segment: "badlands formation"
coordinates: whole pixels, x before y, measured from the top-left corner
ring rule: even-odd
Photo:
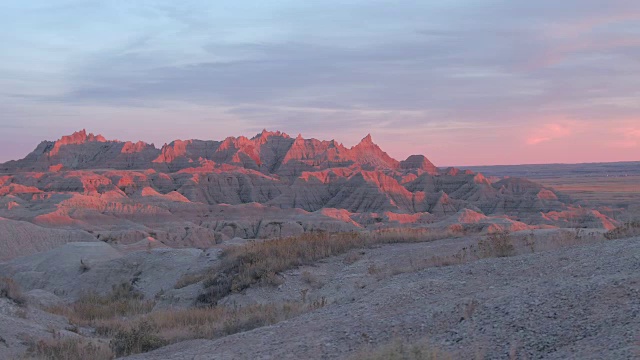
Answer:
[[[631,226],[614,220],[620,209],[586,205],[552,189],[522,178],[490,177],[468,170],[438,168],[423,155],[413,155],[399,162],[380,149],[368,136],[355,146],[264,131],[252,138],[230,137],[222,141],[177,140],[158,149],[153,144],[113,141],[81,131],[54,142],[45,141],[23,159],[0,164],[0,358],[103,359],[129,355],[139,359],[370,359],[357,353],[398,341],[419,344],[425,340],[446,359],[633,359],[639,354],[640,296],[638,263],[640,223]],[[385,239],[389,236],[402,237],[401,241],[357,242],[361,239]],[[143,327],[149,318],[155,328]]]
[[[150,239],[170,247],[205,248],[235,238],[249,239],[282,237],[313,231],[343,232],[403,227],[422,228],[442,228],[479,231],[517,230],[565,227],[614,228],[617,224],[605,211],[574,205],[570,198],[526,179],[514,178],[487,178],[481,174],[454,168],[439,169],[423,155],[413,155],[401,161],[392,158],[367,136],[357,145],[348,148],[337,142],[291,137],[284,133],[264,131],[253,137],[229,137],[221,141],[205,140],[177,140],[158,148],[148,143],[110,140],[83,130],[55,141],[44,141],[23,159],[0,164],[0,233],[0,261],[47,250],[68,242],[102,241],[110,244],[129,245]]]

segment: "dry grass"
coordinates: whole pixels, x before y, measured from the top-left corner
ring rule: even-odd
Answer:
[[[365,248],[373,245],[406,242],[422,242],[462,235],[448,231],[439,231],[419,229],[395,229],[371,234],[351,233],[328,234],[324,233],[306,233],[298,236],[278,239],[261,242],[254,242],[243,246],[228,248],[223,252],[220,264],[210,270],[210,274],[204,282],[205,291],[197,297],[200,304],[215,305],[221,299],[231,293],[241,291],[255,284],[267,284],[276,285],[281,283],[278,274],[286,270],[304,265],[308,265],[321,259],[346,253],[351,249]]]
[[[365,350],[359,352],[350,357],[351,360],[453,360],[453,357],[449,354],[432,346],[428,342],[423,341],[412,343],[397,340],[377,348]]]
[[[191,274],[186,274],[184,275],[179,279],[178,280],[174,286],[174,289],[180,289],[190,285],[195,284],[205,279],[208,276],[204,273],[189,273]]]
[[[305,283],[311,287],[315,289],[318,289],[324,286],[324,282],[317,276],[308,271],[303,271],[301,275],[301,280]]]
[[[169,343],[190,339],[203,338],[212,339],[276,323],[319,307],[320,303],[306,305],[298,302],[291,303],[258,305],[254,305],[242,307],[233,307],[221,306],[206,308],[169,309],[155,311],[134,319],[128,319],[115,318],[99,322],[100,333],[107,334],[114,334],[120,331],[129,330],[136,327],[141,323],[152,324],[156,334]]]
[[[628,238],[638,236],[640,236],[640,220],[634,220],[636,221],[631,221],[624,224],[612,230],[611,230],[604,234],[605,238],[609,240],[624,238]]]
[[[89,340],[85,338],[54,337],[53,339],[40,340],[31,342],[26,353],[22,359],[55,360],[110,360],[116,357],[108,345],[97,341]]]
[[[80,297],[79,300],[70,305],[59,305],[48,308],[49,312],[67,317],[72,324],[83,326],[95,326],[97,321],[119,317],[129,317],[150,312],[155,304],[153,301],[148,301],[144,300],[142,295],[133,288],[129,283],[124,283],[113,287],[111,293],[104,295],[99,295],[95,293],[86,294]]]
[[[580,245],[597,243],[605,240],[604,236],[601,232],[593,231],[589,232],[588,230],[577,228],[579,229],[568,230],[566,229],[557,231],[550,235],[536,240],[535,249],[543,251],[553,250]]]
[[[49,309],[51,312],[66,316],[73,325],[80,326],[90,326],[95,328],[97,335],[109,338],[111,351],[118,357],[152,350],[161,346],[186,340],[203,338],[212,339],[276,323],[325,306],[327,302],[323,299],[310,302],[291,302],[278,304],[255,305],[243,307],[232,307],[220,306],[199,308],[152,310],[154,303],[143,299],[139,294],[125,285],[115,287],[110,294],[102,296],[93,294],[81,297],[77,302],[67,306],[57,306]],[[55,352],[58,347],[65,348],[73,344],[57,341],[52,343],[42,342],[39,352]],[[60,357],[48,357],[55,360]]]
[[[462,248],[456,254],[445,256],[433,256],[429,258],[411,258],[408,263],[393,265],[384,270],[386,274],[391,275],[414,272],[429,268],[449,266],[463,264],[486,258],[505,257],[534,252],[555,250],[572,246],[595,243],[605,240],[604,236],[596,231],[589,232],[583,229],[576,229],[572,230],[559,230],[551,234],[540,235],[533,232],[526,234],[514,234],[504,231],[487,235],[476,243]]]
[[[157,327],[152,323],[143,320],[128,328],[117,331],[110,343],[110,347],[117,357],[151,351],[163,346],[168,342],[156,335]]]
[[[516,253],[513,239],[509,231],[501,231],[489,234],[485,239],[479,241],[478,245],[480,257],[484,258],[507,257],[515,255]]]
[[[27,300],[23,293],[20,287],[13,279],[6,277],[0,277],[0,298],[6,298],[12,300],[16,304],[20,306],[26,306]]]
[[[349,253],[348,253],[343,260],[344,265],[351,265],[360,260],[365,253],[364,251],[353,251]]]

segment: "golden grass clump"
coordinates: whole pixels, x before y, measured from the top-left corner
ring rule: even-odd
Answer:
[[[67,337],[55,337],[52,339],[40,340],[30,343],[26,353],[23,357],[25,359],[62,360],[84,360],[88,359],[95,360],[110,360],[115,358],[115,355],[107,344],[97,341],[79,337],[75,338]]]
[[[113,287],[111,292],[106,295],[101,295],[94,293],[89,293],[82,296],[75,302],[70,305],[56,305],[47,310],[52,313],[62,315],[67,317],[72,324],[83,326],[94,326],[97,321],[114,318],[114,317],[133,316],[143,314],[150,312],[155,304],[153,301],[144,300],[142,294],[135,290],[131,284],[127,283],[123,283]]]
[[[374,233],[344,233],[330,234],[322,232],[308,233],[296,236],[259,242],[253,242],[247,245],[227,248],[223,253],[221,263],[210,270],[210,274],[203,282],[205,291],[198,296],[198,304],[215,305],[221,299],[231,293],[241,291],[255,284],[264,284],[279,285],[281,280],[278,274],[286,270],[300,266],[307,265],[324,258],[343,254],[353,249],[364,248],[374,245],[407,242],[423,242],[462,235],[445,230],[407,229],[381,230]]]

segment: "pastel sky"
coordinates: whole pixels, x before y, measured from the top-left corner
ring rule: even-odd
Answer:
[[[222,139],[231,135],[253,135],[264,128],[323,139],[334,139],[351,146],[370,132],[375,142],[397,159],[421,152],[438,165],[466,165],[640,160],[640,0],[402,0],[243,1],[149,0],[1,0],[0,9],[0,161],[23,157],[39,143],[84,128],[112,139],[153,141],[158,146],[177,138]]]

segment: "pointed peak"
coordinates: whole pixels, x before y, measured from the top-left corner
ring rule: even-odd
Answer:
[[[285,138],[289,138],[291,137],[287,134],[283,132],[279,131],[268,131],[265,127],[261,132],[257,134],[253,137],[250,139],[253,140],[261,139],[265,140],[272,136],[280,136]]]
[[[373,144],[373,141],[370,133],[368,134],[366,134],[368,135],[364,137],[361,141],[361,143],[372,144]]]
[[[83,130],[77,131],[70,135],[63,136],[58,140],[54,142],[54,147],[49,151],[49,155],[52,156],[57,155],[61,147],[68,145],[77,145],[84,144],[88,142],[108,142],[103,136],[99,135],[95,135],[92,133],[87,134],[85,129],[81,129]]]
[[[95,135],[92,133],[87,134],[86,129],[81,129],[83,130],[77,131],[70,135],[62,136],[56,143],[62,145],[77,144],[81,144],[87,142],[106,142],[107,140],[101,135]]]
[[[371,134],[367,134],[358,144],[353,147],[352,148],[352,149],[357,148],[363,148],[378,147],[377,144],[374,143],[372,139]]]

